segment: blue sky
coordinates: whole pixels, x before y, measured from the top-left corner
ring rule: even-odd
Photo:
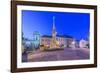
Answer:
[[[69,35],[73,37],[78,40],[83,39],[81,38],[85,39],[87,38],[89,34],[90,22],[90,14],[88,13],[83,13],[67,12],[57,12],[39,11],[23,10],[22,13],[22,32],[24,33],[24,37],[31,39],[32,39],[33,35],[33,32],[37,31],[41,34],[39,35],[50,35],[52,34],[53,18],[54,15],[55,19],[55,23],[57,34],[62,35]]]

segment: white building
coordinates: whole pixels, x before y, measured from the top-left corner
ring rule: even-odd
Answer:
[[[81,48],[88,48],[89,46],[88,47],[89,43],[89,42],[83,39],[81,41],[80,39],[79,46]]]

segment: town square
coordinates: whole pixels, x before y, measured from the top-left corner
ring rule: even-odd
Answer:
[[[36,62],[51,61],[56,61],[71,60],[85,60],[90,58],[89,40],[89,35],[87,35],[87,38],[82,37],[81,39],[78,39],[68,34],[63,34],[59,33],[61,31],[56,31],[60,29],[57,29],[57,25],[56,21],[57,22],[56,18],[57,18],[56,16],[52,16],[52,20],[51,18],[52,22],[50,30],[51,28],[51,30],[47,32],[49,32],[52,34],[41,34],[43,35],[39,34],[42,32],[40,31],[33,31],[32,35],[32,39],[25,38],[25,33],[23,30],[22,35],[22,62]],[[46,30],[44,29],[44,31],[48,31]],[[76,29],[78,29],[77,27]],[[65,30],[64,32],[66,32]],[[79,36],[79,33],[78,34]]]

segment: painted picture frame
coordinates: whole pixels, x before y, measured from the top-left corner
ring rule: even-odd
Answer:
[[[18,72],[38,71],[51,70],[68,69],[85,68],[97,67],[97,6],[91,5],[84,5],[72,4],[52,3],[41,2],[21,1],[11,1],[11,73]]]

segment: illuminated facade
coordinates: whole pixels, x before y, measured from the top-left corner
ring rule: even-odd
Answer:
[[[47,47],[52,49],[53,48],[60,48],[69,47],[71,43],[73,40],[73,38],[69,36],[65,35],[57,35],[55,23],[55,17],[53,17],[53,23],[52,36],[47,35],[41,36],[40,44],[46,46],[47,46]]]
[[[56,45],[57,46],[51,48],[62,48],[61,47],[63,48],[64,47],[70,47],[73,40],[74,39],[70,37],[66,35],[67,36],[63,35],[57,35],[56,38],[56,42],[52,44]],[[48,46],[50,49],[51,47],[52,40],[52,36],[45,35],[41,37],[41,39],[40,44],[46,46]]]

